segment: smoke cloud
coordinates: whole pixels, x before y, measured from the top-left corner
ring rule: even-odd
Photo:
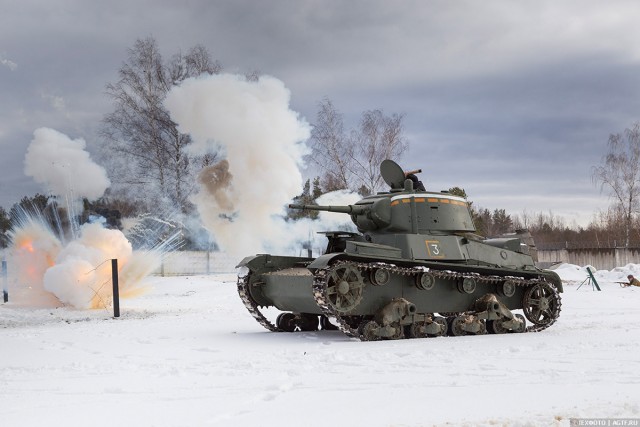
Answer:
[[[86,142],[82,139],[72,139],[64,134],[49,128],[39,128],[34,133],[34,137],[27,150],[25,158],[25,173],[57,196],[66,196],[70,194],[75,198],[81,198],[85,197],[91,200],[101,197],[110,184],[105,169],[94,162],[86,150]]]
[[[263,76],[257,81],[249,81],[243,76],[224,74],[189,79],[170,91],[164,103],[173,120],[178,123],[180,131],[191,135],[194,141],[192,148],[196,153],[205,154],[213,142],[224,150],[225,160],[202,171],[198,178],[200,190],[193,198],[203,222],[223,250],[238,256],[291,246],[292,232],[283,219],[286,204],[302,191],[303,181],[299,168],[308,149],[304,143],[310,136],[310,125],[289,107],[290,93],[281,81],[273,77]]]

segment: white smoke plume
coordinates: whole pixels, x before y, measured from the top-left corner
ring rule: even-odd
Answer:
[[[191,135],[194,141],[193,148],[197,153],[205,153],[213,142],[223,148],[226,157],[224,161],[202,171],[199,177],[200,190],[193,200],[205,225],[223,250],[238,256],[291,246],[291,231],[283,219],[285,205],[302,191],[303,181],[299,168],[303,163],[303,156],[308,150],[304,143],[310,135],[310,125],[289,107],[290,93],[281,81],[273,77],[263,76],[257,81],[249,81],[243,76],[223,74],[189,79],[169,92],[164,104],[181,131]]]
[[[82,139],[71,139],[66,135],[50,128],[39,128],[34,133],[34,137],[27,150],[25,161],[25,173],[57,196],[65,196],[71,193],[75,199],[85,197],[91,200],[101,197],[110,184],[105,169],[94,162],[86,150],[86,142]]]

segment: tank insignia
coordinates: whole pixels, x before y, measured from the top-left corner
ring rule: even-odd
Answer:
[[[429,257],[434,258],[445,258],[445,254],[443,253],[440,244],[441,243],[437,240],[425,240],[425,244],[426,244]]]

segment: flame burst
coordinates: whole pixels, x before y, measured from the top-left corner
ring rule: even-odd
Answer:
[[[142,280],[160,266],[161,255],[158,251],[134,252],[131,245],[121,231],[106,229],[99,223],[85,224],[81,227],[79,237],[65,245],[42,223],[32,217],[11,233],[11,262],[14,267],[18,287],[30,290],[26,303],[32,302],[37,295],[41,297],[45,294],[55,296],[54,301],[83,309],[108,307],[112,301],[112,282],[111,259],[118,259],[120,294],[122,298],[137,296],[148,290]]]

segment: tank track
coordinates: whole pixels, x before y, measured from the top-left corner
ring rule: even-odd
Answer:
[[[313,293],[317,303],[327,317],[334,317],[338,323],[340,331],[351,337],[358,338],[360,335],[357,329],[350,326],[346,319],[331,306],[328,302],[327,290],[329,271],[343,264],[349,263],[362,271],[366,271],[383,268],[394,274],[403,275],[415,275],[427,271],[439,279],[459,279],[472,278],[481,283],[489,283],[496,284],[508,279],[517,286],[525,287],[543,283],[550,285],[557,303],[557,310],[554,317],[547,323],[543,325],[531,325],[527,327],[526,332],[539,332],[553,325],[559,316],[561,309],[561,300],[558,291],[554,285],[541,278],[528,279],[512,276],[485,276],[478,273],[465,273],[446,270],[437,270],[420,267],[399,267],[391,264],[381,263],[359,263],[351,261],[340,261],[336,263],[316,271],[314,277]]]
[[[420,267],[401,267],[391,264],[377,262],[373,263],[346,261],[340,261],[314,272],[313,295],[316,302],[326,316],[335,318],[338,324],[338,328],[346,335],[352,338],[360,338],[358,330],[351,325],[348,318],[336,311],[334,307],[329,303],[327,292],[329,272],[343,264],[351,264],[363,272],[382,268],[394,274],[410,276],[419,274],[428,271],[437,278],[452,280],[472,278],[481,283],[496,284],[508,279],[517,286],[525,287],[543,283],[549,285],[553,292],[553,296],[557,303],[557,309],[554,316],[548,323],[541,325],[531,325],[527,327],[526,332],[539,332],[553,325],[559,316],[561,309],[561,300],[558,291],[555,286],[542,278],[527,279],[513,276],[490,276],[477,273],[465,273],[446,270],[437,270]],[[238,293],[249,313],[264,327],[273,332],[281,332],[282,330],[268,320],[260,311],[258,306],[249,293],[249,275],[238,278]]]
[[[249,290],[249,283],[250,273],[238,278],[237,285],[238,294],[249,312],[254,318],[259,323],[268,330],[272,332],[281,332],[283,331],[267,319],[260,311],[258,305],[251,296]]]

